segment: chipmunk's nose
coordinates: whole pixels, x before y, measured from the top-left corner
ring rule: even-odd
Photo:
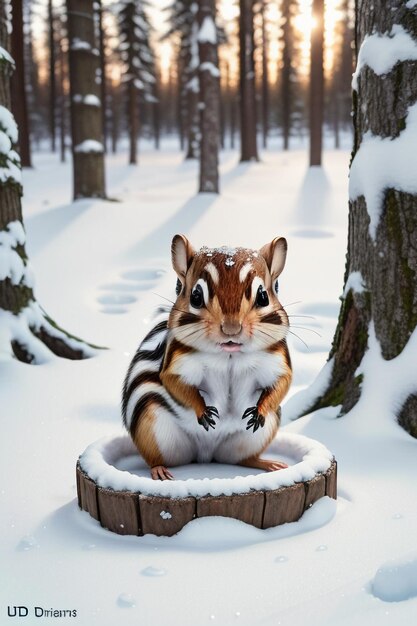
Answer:
[[[221,325],[221,329],[223,333],[227,336],[235,336],[239,335],[242,329],[242,325],[241,324],[238,320],[230,319],[225,319]]]

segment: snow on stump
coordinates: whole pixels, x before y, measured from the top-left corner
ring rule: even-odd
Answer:
[[[211,516],[231,517],[261,529],[297,521],[309,507],[324,496],[337,499],[337,464],[332,454],[319,442],[301,435],[281,432],[265,453],[265,458],[278,458],[288,463],[288,469],[267,473],[249,468],[214,463],[190,465],[171,469],[176,479],[169,481],[154,481],[149,476],[149,470],[128,436],[102,439],[90,445],[80,457],[76,466],[78,501],[80,509],[87,512],[105,528],[120,535],[144,535],[171,536],[177,533],[189,522],[196,518]]]

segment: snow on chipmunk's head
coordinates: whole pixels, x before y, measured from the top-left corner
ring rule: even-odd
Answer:
[[[225,246],[214,248],[203,247],[197,252],[184,235],[176,235],[172,242],[172,265],[178,276],[177,289],[177,299],[171,312],[169,325],[175,338],[182,343],[199,350],[213,352],[246,352],[271,349],[286,337],[288,330],[288,318],[278,299],[278,278],[285,265],[287,246],[285,238],[277,238],[257,251],[245,248],[232,248]]]

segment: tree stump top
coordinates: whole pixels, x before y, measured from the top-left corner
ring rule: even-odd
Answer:
[[[77,461],[77,486],[79,507],[101,523],[103,527],[119,534],[143,535],[148,533],[158,535],[173,535],[194,518],[215,515],[235,518],[260,528],[266,528],[298,520],[306,509],[325,494],[336,499],[336,463],[332,454],[321,443],[300,435],[289,433],[280,433],[264,455],[269,457],[276,457],[286,461],[289,465],[288,469],[266,473],[254,469],[213,463],[209,464],[193,464],[173,469],[175,481],[154,481],[149,476],[149,470],[128,436],[102,439],[90,445]]]

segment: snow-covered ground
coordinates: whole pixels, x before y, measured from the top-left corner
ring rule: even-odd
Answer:
[[[0,361],[0,389],[2,426],[0,547],[2,571],[0,625],[8,624],[7,606],[28,606],[30,613],[24,624],[62,622],[59,618],[35,617],[34,608],[77,611],[77,618],[61,617],[80,626],[159,625],[199,626],[208,623],[276,626],[409,625],[417,619],[417,499],[416,495],[417,443],[396,425],[386,385],[389,378],[401,379],[401,369],[410,370],[410,359],[384,365],[374,344],[367,359],[373,372],[363,400],[347,417],[337,419],[337,409],[327,409],[284,426],[285,430],[318,439],[334,453],[339,463],[339,498],[337,503],[326,498],[315,504],[298,523],[262,531],[228,518],[197,519],[172,538],[117,536],[103,529],[76,505],[75,463],[78,456],[94,439],[122,433],[119,406],[121,383],[134,349],[147,330],[152,309],[172,296],[176,281],[168,259],[171,237],[184,232],[196,246],[229,244],[259,247],[278,235],[286,235],[289,245],[288,262],[280,280],[280,297],[292,318],[291,352],[294,368],[294,383],[291,394],[311,383],[325,362],[335,326],[342,289],[347,228],[348,152],[326,151],[323,169],[307,169],[306,151],[264,153],[261,164],[239,164],[237,154],[227,151],[222,158],[222,195],[196,197],[196,163],[185,163],[169,141],[161,153],[145,148],[138,168],[127,166],[125,153],[108,159],[108,190],[115,202],[85,200],[70,204],[70,168],[46,153],[35,156],[35,170],[24,172],[24,215],[28,238],[28,251],[35,271],[37,299],[50,315],[66,329],[90,342],[110,348],[89,360],[78,362],[55,359],[38,367]]]

